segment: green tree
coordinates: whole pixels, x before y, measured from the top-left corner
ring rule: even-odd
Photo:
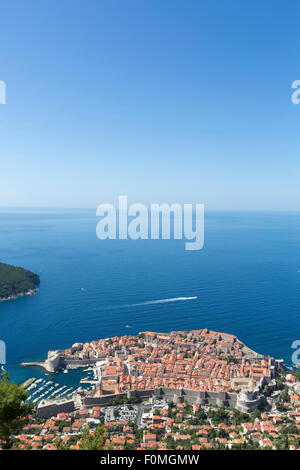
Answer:
[[[32,404],[26,404],[27,394],[23,387],[17,385],[9,381],[9,375],[5,372],[0,373],[0,440],[4,449],[10,449],[14,443],[14,435],[21,431],[21,430],[28,422],[28,418],[32,410]]]
[[[295,369],[297,370],[292,370],[291,373],[292,374],[296,377],[297,380],[300,380],[300,369]]]
[[[229,423],[230,421],[230,419],[229,412],[223,408],[218,408],[216,409],[211,409],[208,414],[209,418],[211,418],[213,423],[215,426],[221,423]]]
[[[99,424],[93,433],[90,432],[90,430],[89,426],[85,426],[82,432],[81,439],[80,449],[85,450],[102,450],[104,447],[107,436],[105,429],[103,424]]]
[[[58,450],[69,450],[70,444],[71,446],[70,440],[68,443],[64,443],[59,437],[56,437],[53,443],[57,449]]]

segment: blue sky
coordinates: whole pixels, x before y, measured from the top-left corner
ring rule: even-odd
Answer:
[[[300,107],[291,103],[291,83],[300,77],[300,52],[299,5],[275,0],[205,0],[24,0],[2,0],[1,5],[0,28],[0,79],[7,83],[7,105],[0,105],[0,206],[94,207],[103,202],[114,202],[120,194],[128,195],[129,202],[169,202],[204,203],[207,209],[241,209],[300,210]]]

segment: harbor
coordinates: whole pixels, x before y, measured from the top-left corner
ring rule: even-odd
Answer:
[[[41,403],[50,399],[71,398],[75,390],[71,387],[67,388],[67,385],[60,386],[60,384],[56,383],[52,380],[48,380],[40,378],[35,380],[34,377],[30,384],[31,385],[24,386],[28,395],[27,401],[37,405],[37,404]]]
[[[45,373],[39,377],[32,377],[26,380],[22,385],[28,394],[27,402],[31,402],[35,405],[43,404],[49,401],[54,401],[67,400],[72,398],[74,393],[79,389],[86,390],[87,392],[95,390],[98,375],[95,367],[89,367],[83,370],[79,365],[69,365],[63,370],[54,374],[49,374]]]

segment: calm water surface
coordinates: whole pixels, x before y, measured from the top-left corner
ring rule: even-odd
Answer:
[[[65,348],[78,341],[86,341],[116,335],[135,334],[143,330],[167,332],[171,330],[207,328],[235,334],[250,347],[260,352],[283,358],[290,365],[292,340],[300,339],[300,213],[206,213],[205,246],[202,251],[184,251],[184,241],[141,241],[97,240],[95,232],[97,221],[94,211],[82,210],[59,211],[55,210],[26,210],[22,211],[2,210],[0,214],[0,259],[4,262],[25,267],[39,274],[41,278],[40,292],[34,297],[0,303],[0,338],[7,343],[7,368],[14,380],[20,382],[29,377],[44,375],[37,369],[26,369],[19,366],[20,361],[43,359],[49,349]],[[78,372],[57,375],[56,380],[69,385],[78,381]],[[150,301],[195,296],[197,300],[146,303]]]

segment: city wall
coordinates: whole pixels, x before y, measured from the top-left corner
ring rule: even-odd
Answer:
[[[63,412],[69,413],[75,411],[75,404],[73,398],[72,400],[64,401],[60,403],[51,403],[37,407],[36,414],[37,417],[46,419],[56,415]]]
[[[98,397],[86,397],[83,401],[85,407],[100,406],[104,406],[112,399],[118,397],[137,397],[141,401],[157,399],[163,399],[174,402],[175,404],[187,402],[191,404],[195,403],[199,405],[212,404],[222,407],[232,406],[237,407],[237,394],[232,393],[220,392],[201,391],[184,389],[168,388],[163,387],[158,389],[138,390],[129,391],[125,393],[117,395],[115,394]]]
[[[244,412],[249,413],[265,403],[265,397],[261,394],[259,388],[255,392],[247,391],[243,391],[238,394],[234,393],[205,391],[161,387],[157,389],[139,390],[132,390],[119,394],[115,394],[103,395],[99,397],[86,397],[82,399],[82,404],[83,408],[90,408],[94,406],[107,406],[111,399],[125,397],[129,398],[136,397],[141,401],[152,401],[156,399],[164,399],[167,401],[171,401],[175,404],[187,402],[190,404],[205,405],[216,405],[220,407],[233,407]],[[75,410],[75,403],[73,399],[68,401],[59,403],[51,403],[37,406],[37,416],[41,418],[48,418],[56,415],[61,412],[71,412]]]

